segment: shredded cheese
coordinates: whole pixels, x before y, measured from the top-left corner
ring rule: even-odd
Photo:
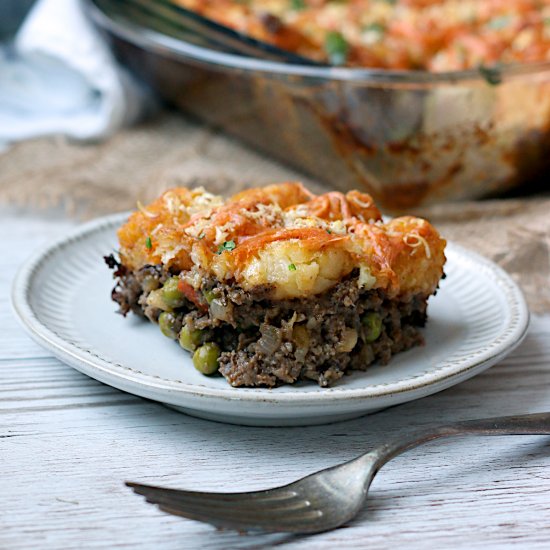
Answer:
[[[425,251],[426,256],[429,260],[431,257],[431,250],[425,238],[424,238],[417,233],[415,232],[403,236],[403,242],[408,246],[414,249],[410,254],[415,254],[417,247],[423,246]],[[415,239],[413,242],[410,242],[410,238]]]
[[[372,203],[367,203],[363,201],[361,201],[358,197],[354,196],[352,196],[347,199],[353,202],[362,208],[368,208],[372,207]]]
[[[151,236],[155,236],[158,232],[159,231],[162,229],[163,225],[162,223],[158,223],[151,231],[150,234]]]
[[[253,221],[258,221],[263,225],[273,227],[281,226],[283,223],[283,212],[281,208],[278,204],[272,204],[266,205],[261,203],[256,205],[256,210],[254,211],[243,208],[240,212],[241,215]]]
[[[153,213],[147,210],[139,200],[138,199],[136,204],[138,209],[148,218],[153,219],[158,217],[158,214]]]

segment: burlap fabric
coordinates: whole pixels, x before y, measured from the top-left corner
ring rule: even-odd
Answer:
[[[137,199],[145,202],[157,196],[163,189],[178,185],[203,185],[213,192],[229,194],[246,187],[287,180],[301,180],[316,193],[324,190],[323,186],[302,174],[254,152],[231,139],[174,114],[167,114],[156,120],[121,133],[104,143],[83,145],[70,143],[62,139],[42,139],[18,144],[0,156],[0,204],[10,204],[40,210],[63,207],[67,215],[82,219],[133,208]],[[507,270],[523,288],[533,312],[550,312],[550,196],[543,194],[535,197],[440,205],[414,212],[430,219],[445,237],[478,252],[495,261]]]

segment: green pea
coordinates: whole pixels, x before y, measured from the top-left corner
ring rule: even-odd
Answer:
[[[212,290],[208,290],[203,293],[206,300],[208,304],[211,304],[216,297],[216,295]]]
[[[188,325],[184,325],[181,330],[179,336],[179,340],[180,346],[184,349],[188,351],[194,351],[201,342],[203,331],[196,329],[189,329]]]
[[[361,318],[361,322],[366,329],[366,342],[371,343],[377,340],[381,334],[382,328],[382,321],[381,317],[378,313],[372,312],[368,312]]]
[[[158,322],[161,332],[167,337],[175,340],[178,336],[177,329],[177,321],[175,317],[172,313],[166,312],[162,312],[158,318]]]
[[[325,51],[332,65],[344,65],[347,59],[349,51],[349,45],[343,35],[339,32],[332,31],[327,34],[325,40]]]
[[[182,292],[178,289],[178,284],[180,279],[177,277],[172,277],[164,283],[162,290],[162,297],[168,307],[174,308],[181,307],[184,303],[184,296]]]
[[[196,369],[203,374],[208,375],[214,374],[218,369],[218,360],[220,353],[220,349],[218,345],[212,342],[208,342],[196,349],[193,355],[193,363]]]

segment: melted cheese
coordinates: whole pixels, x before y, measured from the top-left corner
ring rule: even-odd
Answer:
[[[380,288],[392,295],[411,292],[432,293],[442,274],[445,242],[427,221],[412,217],[401,217],[384,224],[370,196],[354,191],[344,194],[336,192],[315,196],[297,183],[285,183],[242,192],[226,201],[201,189],[189,190],[181,188],[172,189],[148,206],[139,208],[119,231],[121,262],[130,269],[137,269],[148,264],[160,264],[174,272],[193,272],[193,286],[199,290],[202,280],[196,273],[212,275],[222,281],[234,281],[247,291],[261,285],[270,285],[275,299],[293,298],[322,293],[355,270],[359,272],[358,284],[366,289]]]

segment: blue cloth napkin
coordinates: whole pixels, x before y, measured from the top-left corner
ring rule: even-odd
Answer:
[[[61,134],[79,140],[97,140],[107,137],[123,126],[133,123],[152,107],[153,101],[139,84],[122,68],[118,66],[107,46],[86,16],[81,0],[39,0],[32,9],[19,31],[13,44],[0,47],[0,148],[12,142],[38,136]]]

